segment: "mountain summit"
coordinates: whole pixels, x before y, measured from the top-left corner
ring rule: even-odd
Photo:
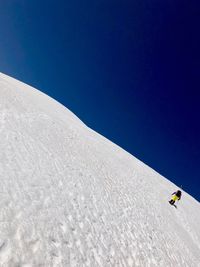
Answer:
[[[0,266],[5,267],[43,267],[66,266],[75,267],[87,266],[96,267],[127,266],[131,267],[186,266],[196,267],[200,265],[200,203],[183,191],[181,200],[177,205],[177,210],[168,203],[170,195],[178,188],[172,183],[125,151],[89,128],[67,109],[59,103],[37,90],[4,74],[0,74],[0,249]]]

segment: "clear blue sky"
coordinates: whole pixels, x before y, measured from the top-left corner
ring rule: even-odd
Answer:
[[[200,1],[171,0],[165,1],[156,0],[132,1],[103,0],[67,1],[9,0],[0,2],[0,71],[23,81],[41,90],[59,101],[72,111],[89,126],[119,145],[175,183],[200,201],[200,51]]]

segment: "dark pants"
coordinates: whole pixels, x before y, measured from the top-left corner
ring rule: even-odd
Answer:
[[[175,202],[174,200],[170,200],[169,202],[172,206]]]

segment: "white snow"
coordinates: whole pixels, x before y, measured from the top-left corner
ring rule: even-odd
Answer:
[[[187,266],[196,267],[200,266],[200,203],[184,192],[177,209],[169,205],[168,201],[172,192],[178,189],[175,185],[119,147],[100,135],[91,130],[72,113],[62,105],[35,89],[3,74],[0,74],[0,266],[19,267],[89,266],[93,267],[104,266],[134,266],[148,267],[159,266],[168,267]]]

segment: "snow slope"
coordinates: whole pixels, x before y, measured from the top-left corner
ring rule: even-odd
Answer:
[[[84,124],[72,113],[54,100],[35,89],[3,74],[0,74],[0,244],[0,266],[31,267],[80,266],[142,266],[164,266],[190,266],[195,267],[200,266],[200,203],[184,192],[177,209],[169,205],[168,201],[171,193],[178,189],[175,185],[119,147],[90,129]]]

